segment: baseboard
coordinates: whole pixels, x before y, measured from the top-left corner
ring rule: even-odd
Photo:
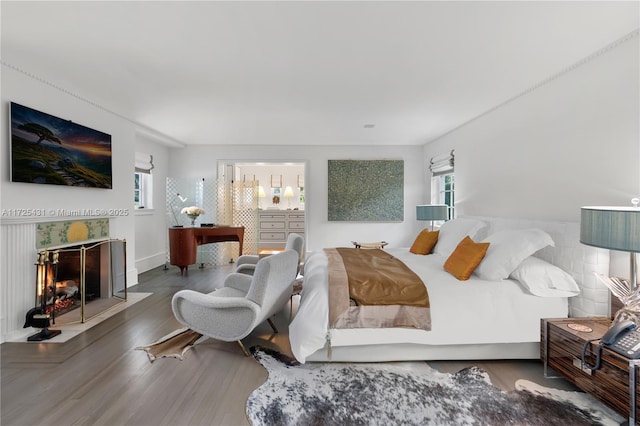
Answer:
[[[166,263],[167,256],[165,251],[154,254],[136,260],[136,268],[139,273],[143,273],[150,270],[162,265]]]
[[[127,288],[134,286],[134,285],[138,284],[138,270],[137,268],[127,269]]]

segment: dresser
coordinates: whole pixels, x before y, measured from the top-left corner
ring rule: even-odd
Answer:
[[[297,233],[304,237],[305,229],[305,214],[304,210],[259,210],[259,229],[258,244],[259,248],[283,248],[290,233]]]

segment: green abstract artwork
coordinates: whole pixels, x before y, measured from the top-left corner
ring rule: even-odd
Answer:
[[[403,221],[404,217],[404,160],[328,160],[328,221],[378,221],[382,222]]]

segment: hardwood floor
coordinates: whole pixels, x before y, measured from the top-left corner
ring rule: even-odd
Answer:
[[[134,348],[154,341],[180,327],[172,315],[170,301],[176,291],[187,288],[202,291],[210,291],[222,284],[223,277],[233,269],[229,266],[200,269],[193,268],[182,278],[177,267],[164,271],[161,267],[140,275],[139,284],[130,288],[130,292],[154,292],[150,296],[65,343],[5,343],[1,345],[1,387],[0,424],[8,426],[30,425],[246,425],[245,404],[248,395],[267,379],[266,371],[252,358],[244,357],[238,344],[208,340],[198,345],[181,361],[171,358],[163,358],[150,363],[145,352]],[[561,379],[548,380],[543,377],[541,362],[534,360],[522,361],[452,362],[440,361],[429,364],[442,371],[453,372],[470,365],[476,365],[487,369],[495,385],[511,390],[517,379],[524,378],[549,387],[572,389],[570,384]],[[287,331],[289,308],[276,316],[275,322],[281,333],[274,336],[268,324],[261,325],[244,342],[247,347],[258,345],[274,348],[290,355]]]

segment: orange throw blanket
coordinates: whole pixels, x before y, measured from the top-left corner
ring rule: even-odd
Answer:
[[[429,297],[426,287],[420,278],[400,260],[380,249],[366,250],[350,248],[325,249],[329,264],[329,316],[330,326],[334,328],[368,328],[391,327],[409,327],[430,330],[431,326]]]

